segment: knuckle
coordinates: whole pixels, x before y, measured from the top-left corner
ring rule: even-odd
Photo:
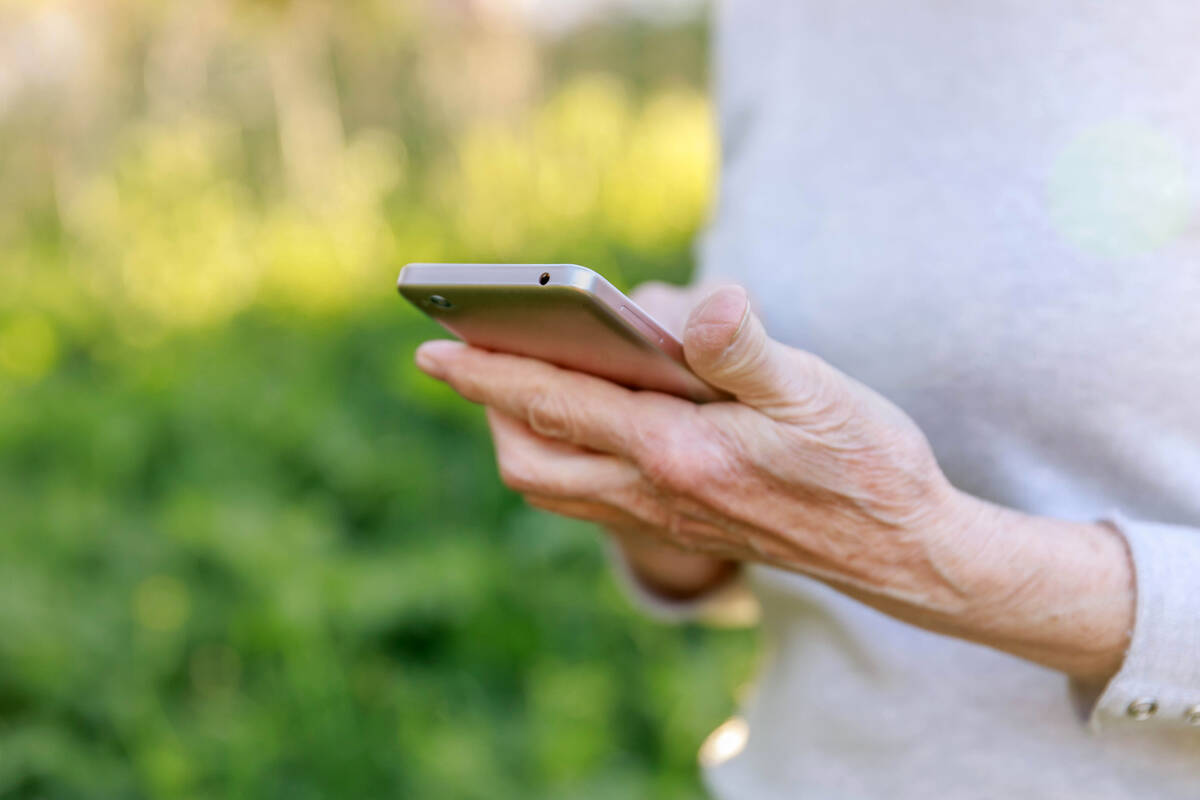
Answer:
[[[639,465],[648,481],[656,487],[676,494],[695,495],[710,486],[727,484],[734,478],[735,468],[727,448],[718,436],[691,422],[676,422],[649,432],[645,438]]]
[[[689,530],[689,521],[687,515],[677,508],[670,508],[666,510],[661,529],[665,540],[680,551],[687,553],[696,553],[698,548],[696,539]]]
[[[527,405],[527,420],[530,427],[534,432],[547,438],[558,439],[569,439],[573,429],[570,406],[560,394],[540,389],[532,393]]]
[[[700,468],[690,453],[680,448],[664,448],[648,456],[642,466],[647,478],[652,485],[676,493],[690,493],[698,488]]]
[[[634,489],[613,493],[604,500],[619,511],[625,519],[627,524],[631,522],[639,527],[657,531],[662,528],[662,507],[656,493],[651,491],[646,486],[642,485]]]
[[[840,422],[852,409],[851,395],[847,390],[844,377],[820,357],[805,351],[793,351],[785,378],[795,408],[803,419],[811,421],[824,420],[831,423],[836,421]]]
[[[637,433],[637,451],[635,459],[638,466],[651,485],[661,488],[671,486],[679,480],[681,470],[685,467],[678,444],[679,436],[671,430],[675,425],[658,424],[640,428]]]

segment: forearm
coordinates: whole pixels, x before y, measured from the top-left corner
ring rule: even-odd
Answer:
[[[931,538],[929,561],[962,601],[955,604],[927,604],[852,587],[841,588],[892,616],[930,630],[980,643],[1063,672],[1085,682],[1105,682],[1121,665],[1133,623],[1135,592],[1132,565],[1121,535],[1104,524],[1078,523],[1025,514],[959,494],[946,532]]]

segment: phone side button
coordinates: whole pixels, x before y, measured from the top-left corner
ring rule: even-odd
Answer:
[[[648,324],[634,311],[625,305],[620,305],[620,311],[623,317],[627,320],[641,333],[652,342],[661,345],[664,341],[663,337]]]

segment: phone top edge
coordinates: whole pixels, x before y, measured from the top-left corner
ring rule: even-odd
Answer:
[[[397,280],[397,288],[402,291],[406,287],[425,287],[470,285],[498,287],[537,285],[543,273],[549,274],[549,283],[559,287],[570,287],[585,291],[591,291],[601,286],[613,288],[611,284],[598,273],[586,267],[572,264],[446,263],[413,262],[403,267]]]

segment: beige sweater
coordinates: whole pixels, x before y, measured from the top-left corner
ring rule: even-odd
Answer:
[[[705,778],[720,798],[1047,799],[1200,798],[1200,724],[1200,677],[1200,47],[1200,4],[1186,0],[1144,0],[1139,3],[1027,0],[846,0],[729,0],[716,13],[717,80],[724,158],[719,201],[701,248],[702,273],[747,285],[773,337],[814,352],[891,398],[923,426],[950,480],[973,494],[1037,514],[1116,521],[1132,547],[1138,585],[1137,622],[1125,665],[1099,698],[1077,697],[1063,676],[996,651],[907,627],[801,576],[760,567],[747,571],[770,643],[768,664],[744,713],[750,737],[739,751],[736,730]]]

